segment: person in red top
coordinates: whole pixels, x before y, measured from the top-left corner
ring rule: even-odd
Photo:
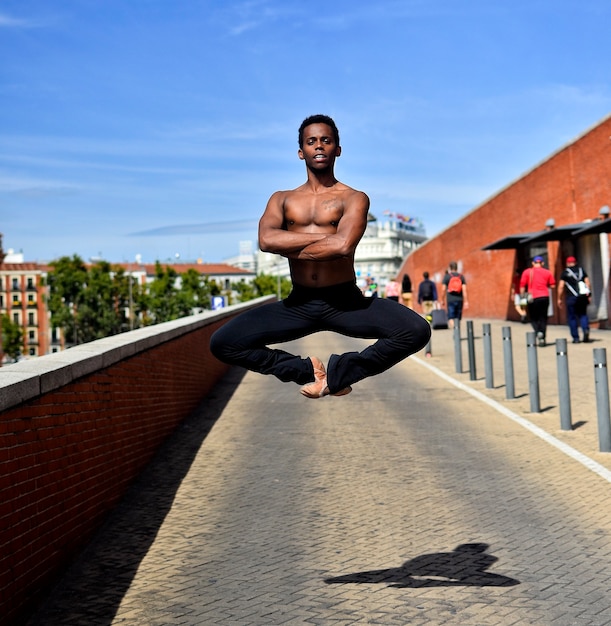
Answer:
[[[550,271],[543,267],[543,258],[540,256],[534,256],[532,263],[532,267],[525,270],[522,274],[520,281],[520,293],[522,297],[528,292],[528,312],[532,325],[537,337],[538,345],[542,347],[546,345],[545,341],[547,324],[549,301],[549,288],[555,287],[556,283],[553,275]]]

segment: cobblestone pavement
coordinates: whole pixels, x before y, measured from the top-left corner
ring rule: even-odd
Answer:
[[[609,467],[608,455],[596,452],[596,412],[580,405],[579,428],[561,433],[553,393],[542,383],[542,414],[528,414],[523,385],[525,360],[515,340],[517,400],[504,402],[501,374],[492,390],[483,387],[483,362],[477,381],[455,371],[451,331],[434,331],[432,358],[420,353],[379,376],[357,384],[350,396],[312,400],[301,397],[297,387],[255,374],[232,371],[198,412],[179,428],[29,626],[116,625],[353,625],[370,624],[527,625],[611,625],[611,482],[495,408],[495,402],[536,424],[553,438],[562,438],[602,467]],[[320,355],[360,347],[357,341],[321,333],[292,345],[302,353]],[[570,351],[574,363],[580,362],[576,382],[585,387],[591,350],[582,344]],[[554,347],[539,350],[540,368],[549,383]],[[490,399],[490,405],[435,373],[442,371]],[[500,338],[500,322],[492,330]]]

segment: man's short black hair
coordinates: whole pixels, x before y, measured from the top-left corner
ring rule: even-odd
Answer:
[[[339,147],[340,140],[339,139],[339,131],[333,119],[327,115],[317,114],[308,117],[300,124],[298,135],[298,143],[300,148],[303,148],[304,136],[304,129],[308,126],[312,124],[322,123],[327,125],[332,128],[335,142]]]

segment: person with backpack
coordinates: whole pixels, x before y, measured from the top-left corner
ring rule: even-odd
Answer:
[[[430,316],[438,299],[437,288],[434,282],[429,277],[429,272],[425,271],[423,274],[423,281],[420,282],[418,289],[418,293],[417,300],[419,305],[421,306],[422,312],[425,317]]]
[[[463,275],[457,271],[457,263],[453,261],[449,265],[449,270],[444,277],[442,284],[442,290],[444,303],[447,309],[448,317],[448,324],[451,329],[455,324],[459,324],[462,317],[463,310],[468,308],[467,291],[466,281]]]
[[[589,279],[583,268],[577,265],[577,260],[573,255],[566,258],[566,267],[559,279],[557,302],[559,307],[562,306],[562,299],[564,293],[567,312],[567,321],[574,344],[580,342],[579,331],[579,325],[583,331],[583,343],[589,342],[590,329],[587,309],[591,296],[591,288]]]

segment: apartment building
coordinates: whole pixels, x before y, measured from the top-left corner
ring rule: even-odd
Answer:
[[[3,263],[0,261],[0,314],[7,315],[11,321],[19,325],[23,331],[23,340],[22,355],[33,357],[60,350],[60,337],[58,332],[51,329],[48,310],[46,304],[46,288],[44,284],[44,277],[49,269],[45,266],[35,263],[23,261],[23,255],[14,253],[9,250]]]

